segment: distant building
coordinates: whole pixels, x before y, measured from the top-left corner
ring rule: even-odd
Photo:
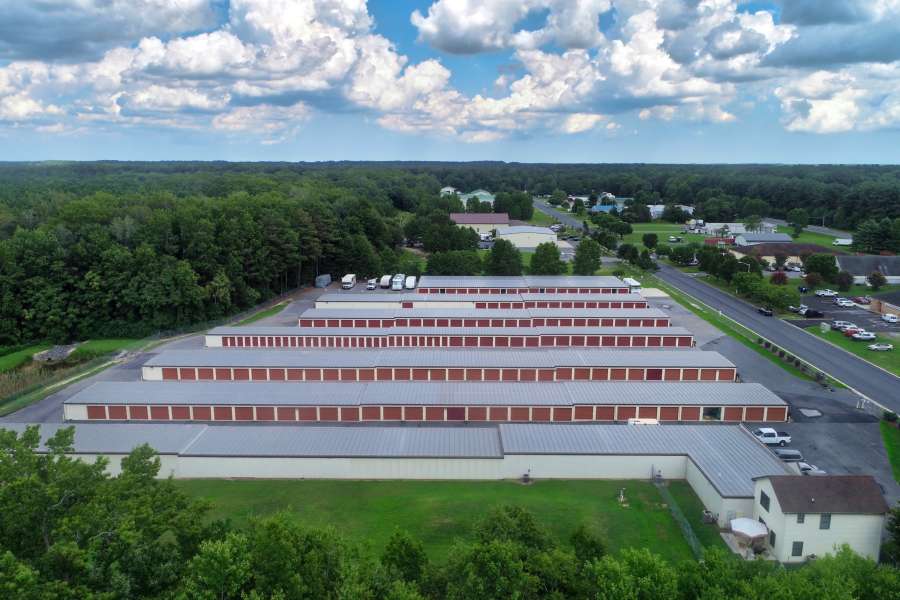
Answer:
[[[511,226],[497,232],[496,239],[505,239],[509,241],[518,248],[535,248],[540,244],[546,242],[556,243],[557,239],[556,233],[550,229],[545,227],[527,226]]]
[[[500,231],[509,227],[509,218],[507,213],[451,213],[449,218],[457,225],[471,228],[480,233],[489,233],[495,230]]]
[[[775,257],[779,255],[786,257],[786,264],[802,264],[804,256],[815,254],[836,254],[832,249],[814,244],[790,243],[763,243],[754,245],[732,248],[731,253],[739,259],[748,255],[775,265]]]
[[[777,475],[756,477],[753,516],[769,528],[768,544],[776,559],[784,563],[803,562],[811,555],[821,556],[834,553],[840,546],[847,545],[856,553],[874,560],[878,559],[885,516],[889,508],[875,479],[867,475],[827,475],[821,476]]]
[[[655,220],[661,218],[667,205],[663,204],[648,205],[651,218]],[[689,215],[693,215],[694,210],[694,206],[682,205],[679,204],[674,206]]]
[[[457,188],[450,186],[445,186],[447,187],[443,187],[440,191],[440,195],[443,196],[447,196],[455,194],[459,193],[458,192]]]
[[[486,202],[493,205],[495,199],[494,195],[487,191],[482,189],[478,189],[471,192],[460,195],[460,198],[465,206],[472,199],[478,200],[480,202]]]
[[[742,223],[706,223],[701,230],[704,234],[722,236],[727,234],[732,236],[736,236],[741,234],[748,233],[746,226]],[[777,226],[771,223],[763,222],[755,233],[775,233]]]
[[[866,278],[872,273],[876,271],[884,275],[888,283],[893,284],[900,283],[900,256],[880,256],[868,255],[860,256],[838,255],[837,262],[839,270],[848,272],[854,277],[854,283],[861,284],[866,283]]]
[[[746,232],[735,236],[735,245],[740,246],[749,246],[767,243],[791,243],[792,239],[788,234],[780,233],[752,232]]]

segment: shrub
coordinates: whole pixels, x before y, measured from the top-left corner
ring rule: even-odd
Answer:
[[[896,412],[890,411],[884,411],[883,418],[886,421],[890,423],[894,423],[898,421],[898,416]]]
[[[786,273],[782,271],[777,271],[770,276],[770,282],[775,285],[786,285],[789,279]]]

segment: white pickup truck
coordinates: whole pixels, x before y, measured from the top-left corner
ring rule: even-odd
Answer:
[[[791,442],[791,436],[785,432],[779,432],[772,428],[764,427],[755,430],[753,433],[757,439],[767,445],[774,445],[785,446]]]

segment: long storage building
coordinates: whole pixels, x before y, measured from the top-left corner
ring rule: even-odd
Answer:
[[[243,326],[239,327],[217,327],[205,335],[205,346],[212,348],[393,348],[415,347],[448,348],[629,347],[679,347],[688,348],[693,346],[693,336],[688,330],[678,327],[569,327],[494,328],[484,329],[475,327],[332,328]]]
[[[495,293],[477,294],[429,294],[381,292],[374,293],[336,292],[323,294],[316,299],[314,308],[348,309],[399,309],[429,308],[434,309],[502,309],[549,308],[624,308],[628,309],[648,307],[648,302],[639,294],[626,293],[614,294],[556,294],[540,293],[502,294],[497,290]]]
[[[403,382],[338,383],[309,382],[299,387],[274,383],[232,383],[203,381],[174,385],[158,382],[97,382],[64,401],[65,420],[237,421],[308,421],[331,422],[382,421],[521,422],[578,421],[623,422],[633,418],[692,422],[785,421],[788,413],[786,404],[764,386],[753,383],[724,383],[714,386],[701,383],[670,385],[665,383],[589,382],[535,383],[475,383],[465,384],[430,382],[413,386]]]
[[[299,327],[331,327],[349,328],[372,327],[380,328],[399,327],[474,327],[485,328],[508,327],[670,327],[670,319],[666,313],[658,309],[649,308],[627,309],[577,309],[569,308],[495,309],[419,309],[353,309],[308,309],[299,315],[298,323]]]
[[[631,288],[619,278],[607,276],[467,276],[441,276],[425,275],[420,278],[417,293],[422,294],[490,294],[495,293],[506,294],[527,293],[550,294],[628,294]]]
[[[619,381],[700,381],[707,382],[736,381],[736,366],[717,352],[691,350],[630,350],[512,349],[502,352],[486,349],[461,349],[455,352],[430,349],[384,349],[367,352],[335,352],[324,350],[253,350],[203,349],[165,351],[149,359],[142,367],[143,380],[306,381],[562,381],[570,380]]]
[[[109,458],[108,470],[114,474],[120,472],[122,459],[136,446],[146,442],[160,454],[161,466],[158,477],[193,478],[378,479],[487,480],[517,479],[526,474],[536,479],[662,479],[687,481],[722,528],[733,518],[753,516],[754,477],[789,474],[787,467],[740,425],[673,425],[639,426],[590,424],[506,424],[480,427],[406,426],[239,425],[96,423],[75,424],[73,456],[92,462],[101,456]],[[60,428],[70,424],[43,424],[40,431],[43,442]],[[1,428],[23,431],[26,424],[2,423]],[[46,452],[44,444],[37,451]]]

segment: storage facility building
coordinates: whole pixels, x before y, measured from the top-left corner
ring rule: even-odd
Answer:
[[[515,276],[442,276],[424,275],[420,280],[418,294],[491,294],[495,293],[506,294],[524,294],[528,293],[549,294],[565,293],[574,294],[626,294],[630,292],[629,288],[620,278],[609,276],[563,276],[541,275]]]
[[[507,213],[450,213],[450,219],[458,226],[471,228],[480,234],[495,231],[503,231],[509,227],[509,217]]]
[[[543,243],[549,243],[556,244],[557,240],[556,232],[547,227],[523,225],[519,226],[511,226],[497,231],[495,238],[497,240],[506,240],[513,244],[516,248],[523,249],[533,249]]]
[[[518,327],[481,329],[477,327],[422,327],[356,328],[268,327],[250,326],[246,327],[218,327],[205,334],[205,346],[212,348],[393,348],[416,347],[447,348],[604,347],[693,347],[693,336],[687,329],[676,327]]]
[[[114,474],[120,472],[122,459],[137,445],[147,443],[158,451],[162,462],[158,477],[193,478],[385,479],[482,480],[518,479],[527,473],[536,479],[662,479],[687,481],[723,528],[733,518],[753,515],[755,477],[789,474],[786,466],[739,425],[674,425],[640,426],[582,424],[510,424],[480,427],[435,427],[260,425],[251,426],[184,424],[79,423],[75,427],[73,456],[92,462],[101,456],[109,458],[108,469]],[[40,428],[43,441],[67,424],[45,424]],[[2,427],[22,432],[24,424],[3,423]]]
[[[611,308],[647,308],[649,303],[639,294],[610,294],[504,293],[465,293],[455,290],[446,294],[386,293],[367,294],[359,293],[330,293],[319,296],[315,302],[315,308],[346,309],[513,309],[548,308],[602,309]]]
[[[378,328],[437,327],[476,327],[480,328],[519,327],[667,327],[671,325],[668,315],[659,309],[581,309],[563,308],[541,309],[423,309],[356,309],[352,311],[344,309],[308,309],[301,314],[298,320],[299,327],[322,328],[353,328],[374,327]]]
[[[785,403],[762,385],[750,383],[724,383],[714,386],[701,383],[685,383],[674,386],[657,382],[636,383],[608,382],[513,383],[424,383],[414,386],[397,382],[341,383],[310,382],[298,387],[272,383],[242,383],[198,382],[175,385],[159,382],[98,382],[67,399],[64,405],[65,420],[248,421],[309,421],[332,422],[380,421],[527,422],[558,421],[626,421],[633,418],[696,422],[725,421],[785,421],[788,413]]]
[[[402,349],[336,352],[325,350],[246,350],[214,349],[165,351],[151,358],[142,367],[143,379],[149,381],[217,380],[228,381],[519,381],[665,381],[669,382],[690,381],[716,382],[737,380],[735,365],[717,352],[693,350],[629,350],[511,349],[503,352],[487,349],[463,349],[453,352],[431,349]]]

